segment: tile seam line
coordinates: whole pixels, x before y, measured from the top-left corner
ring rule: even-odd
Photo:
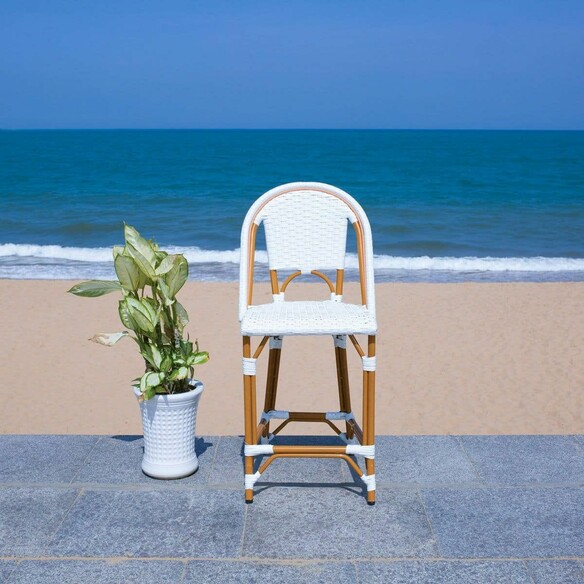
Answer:
[[[455,491],[460,490],[499,489],[514,489],[518,488],[535,490],[541,489],[584,488],[584,481],[578,482],[561,482],[557,483],[543,482],[541,483],[533,482],[504,484],[500,483],[426,483],[417,483],[405,484],[397,483],[377,482],[378,487],[397,490],[434,489],[447,489]]]
[[[10,584],[11,581],[13,576],[18,568],[21,562],[20,560],[16,561],[15,560],[15,564],[7,575],[6,584]]]
[[[238,563],[276,563],[284,565],[294,563],[307,564],[332,563],[394,563],[408,561],[426,563],[476,563],[487,562],[500,563],[511,562],[516,563],[529,562],[558,561],[565,562],[569,561],[584,562],[584,557],[563,556],[555,557],[459,557],[428,556],[426,557],[414,556],[379,557],[371,556],[356,558],[334,558],[328,557],[306,558],[299,557],[283,558],[277,558],[250,556],[236,557],[217,557],[183,556],[179,557],[159,556],[146,557],[140,556],[10,556],[0,557],[0,561],[11,561],[19,563],[26,561],[37,562],[43,561],[52,562],[65,562],[82,561],[90,563],[105,561],[122,562],[128,561],[145,562],[168,562],[185,563],[203,561]]]
[[[442,485],[418,485],[418,489],[425,490],[474,491],[484,491],[489,490],[496,491],[527,490],[531,491],[560,490],[581,490],[584,486],[584,481],[577,483],[544,483],[540,484],[532,483],[504,484],[496,484],[468,485],[450,485],[446,486]],[[387,486],[382,488],[388,488]]]
[[[461,450],[471,465],[474,471],[480,482],[487,486],[487,482],[480,472],[476,463],[471,456],[464,445],[462,440],[462,436],[458,435],[454,435],[450,437],[452,437],[458,445]]]
[[[95,442],[89,450],[86,456],[80,464],[76,471],[74,473],[71,479],[68,484],[70,486],[75,483],[75,479],[80,473],[82,469],[86,464],[89,460],[92,454],[98,446],[104,439],[104,436],[98,436]]]
[[[523,560],[522,564],[523,563],[525,567],[527,575],[530,580],[531,584],[537,584],[535,580],[534,581],[534,576],[529,566],[529,562],[527,560]]]
[[[47,541],[45,548],[47,552],[60,529],[73,508],[84,492],[84,489],[79,489],[76,496],[71,504],[63,515],[56,528],[50,536]]]
[[[80,490],[97,492],[174,493],[217,491],[235,491],[241,489],[241,485],[237,483],[214,484],[210,485],[204,483],[181,486],[152,485],[101,483],[33,483],[15,482],[13,483],[0,483],[0,491],[21,488],[33,490],[52,489],[61,491],[66,490]],[[520,489],[534,491],[559,490],[579,490],[584,488],[584,482],[574,483],[554,483],[480,484],[447,484],[435,483],[419,484],[421,483],[403,485],[398,483],[383,483],[378,483],[378,488],[386,490],[405,492],[415,492],[422,490],[474,491],[497,490],[502,491]],[[361,487],[356,483],[302,483],[280,482],[258,482],[256,486],[265,488],[296,489],[323,488],[357,489],[361,492]],[[359,494],[355,489],[354,493]]]
[[[181,574],[178,581],[178,584],[184,584],[186,578],[188,567],[188,563],[186,560],[183,564],[183,566]]]
[[[427,511],[424,499],[420,488],[416,491],[416,495],[419,500],[423,510],[424,516],[430,529],[430,532],[434,541],[435,550],[439,553],[438,557],[443,557],[443,552],[440,545],[439,540],[435,531],[432,523]]]
[[[249,513],[248,509],[250,505],[244,503],[244,517],[240,542],[239,549],[239,558],[243,558],[243,549],[245,540],[246,526],[247,528],[248,513]]]
[[[8,482],[6,483],[0,483],[0,490],[5,489],[23,488],[36,489],[49,489],[62,490],[81,489],[99,491],[117,491],[140,492],[144,491],[173,493],[174,492],[189,492],[195,490],[199,491],[218,490],[233,490],[241,488],[239,484],[231,483],[218,484],[211,487],[205,483],[175,486],[171,485],[157,484],[152,485],[136,483],[121,484],[117,483],[37,483],[15,482]]]

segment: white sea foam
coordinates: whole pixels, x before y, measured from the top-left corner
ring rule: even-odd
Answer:
[[[542,257],[464,257],[460,258],[452,257],[398,257],[381,255],[374,258],[374,265],[376,269],[408,270],[433,270],[465,272],[471,271],[516,272],[553,272],[584,271],[584,259],[567,258],[559,257],[554,258]],[[347,267],[357,267],[357,261],[356,257],[348,258]]]
[[[379,270],[438,270],[464,272],[472,271],[556,272],[584,271],[584,259],[577,258],[519,257],[431,257],[427,256],[415,257],[406,257],[383,255],[377,255],[374,259],[375,268]],[[9,260],[19,258],[26,259],[26,264],[31,267],[37,263],[46,263],[50,260],[54,266],[61,260],[66,264],[77,262],[90,263],[112,263],[112,248],[96,248],[64,247],[56,245],[12,244],[0,244],[0,262],[6,265]],[[192,264],[239,264],[240,250],[209,250],[193,247],[164,246],[171,253],[182,253]],[[358,267],[356,254],[348,254],[346,264],[349,269]],[[256,254],[256,262],[267,264],[267,253],[259,250]]]
[[[46,260],[64,260],[78,262],[98,263],[112,262],[112,249],[108,247],[93,248],[71,247],[64,247],[56,245],[14,244],[0,244],[0,258],[6,258],[13,257]],[[240,250],[207,250],[196,247],[163,246],[166,252],[184,254],[189,262],[198,263],[239,263]],[[267,256],[265,252],[257,251],[257,261],[261,263],[267,263]]]
[[[13,244],[9,243],[0,245],[0,258],[15,257],[23,258],[56,259],[87,262],[105,262],[112,261],[112,252],[111,248],[91,248],[63,247],[56,245]]]
[[[377,281],[425,281],[440,282],[475,281],[584,281],[584,259],[531,257],[503,258],[481,257],[406,257],[379,255],[374,260]],[[0,249],[0,278],[21,279],[115,279],[111,248],[86,248],[16,244],[1,244]],[[194,247],[164,247],[172,253],[183,253],[190,262],[190,279],[202,281],[234,281],[238,279],[240,250],[207,250]],[[347,280],[354,280],[357,276],[358,261],[355,254],[347,254]],[[265,251],[258,251],[256,255],[257,263],[267,265],[267,255]],[[267,266],[256,274],[258,280],[267,280]]]

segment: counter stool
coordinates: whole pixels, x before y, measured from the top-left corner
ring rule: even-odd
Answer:
[[[348,193],[327,184],[308,182],[284,184],[269,191],[256,200],[246,215],[241,234],[239,317],[243,342],[243,369],[245,424],[245,501],[253,502],[254,484],[275,459],[297,457],[342,458],[348,462],[366,485],[368,504],[375,504],[374,443],[376,344],[377,326],[375,312],[373,253],[370,224],[361,206]],[[328,412],[295,412],[276,409],[276,395],[283,338],[289,335],[330,335],[334,342],[340,410]],[[275,445],[270,440],[290,422],[322,422],[330,426],[346,444],[337,446]],[[256,235],[261,223],[264,227],[273,302],[254,306],[252,300]],[[352,224],[356,236],[360,281],[361,305],[343,303],[343,285],[348,221]],[[324,280],[330,290],[330,299],[322,301],[285,301],[285,291],[290,282],[302,274],[311,274]],[[361,357],[363,372],[363,410],[362,427],[358,424],[352,411],[347,367],[347,338]],[[269,347],[267,379],[264,407],[258,424],[256,401],[256,362],[267,343]],[[354,455],[365,456],[365,473],[357,464]],[[362,348],[357,339],[358,334],[367,335],[367,348]],[[255,456],[268,456],[255,473]],[[251,336],[262,337],[256,350],[252,353]],[[280,285],[277,271],[291,272]],[[270,432],[270,424],[278,420],[279,425]],[[345,431],[341,432],[336,423],[344,423]],[[329,277],[322,271],[328,271],[335,275]]]

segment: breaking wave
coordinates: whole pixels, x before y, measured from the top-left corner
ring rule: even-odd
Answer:
[[[538,274],[550,276],[540,279],[584,279],[584,258],[544,257],[433,257],[427,256],[409,257],[378,255],[373,260],[379,281],[404,280],[427,280],[460,281],[464,275],[483,274],[485,279],[495,278],[517,280],[538,280]],[[114,277],[111,247],[63,247],[58,245],[6,244],[0,244],[0,278],[43,279],[107,278]],[[191,266],[191,279],[210,280],[237,280],[240,253],[238,249],[226,250],[213,250],[190,247],[166,246],[163,248],[171,253],[183,253]],[[349,273],[358,269],[357,255],[347,254],[346,267]],[[260,264],[268,264],[266,251],[257,251],[255,260]],[[532,274],[524,278],[521,274]]]

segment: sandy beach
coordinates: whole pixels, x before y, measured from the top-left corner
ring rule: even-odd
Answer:
[[[382,284],[377,286],[379,327],[377,405],[377,434],[568,434],[584,432],[584,283],[507,283],[503,284]],[[141,373],[142,364],[132,341],[121,342],[111,349],[87,341],[94,333],[121,331],[117,315],[117,294],[92,300],[65,294],[72,282],[0,280],[1,328],[5,345],[0,358],[4,381],[1,387],[0,434],[140,434],[141,430],[137,404],[129,382]],[[211,355],[211,361],[197,370],[206,387],[201,401],[197,424],[197,434],[242,434],[241,339],[237,319],[237,283],[188,283],[179,296],[191,316],[190,332]],[[332,341],[324,336],[308,339],[286,338],[282,361],[278,408],[284,409],[336,409],[337,394]],[[360,415],[360,368],[353,350],[349,353],[354,410]],[[289,288],[291,299],[324,292],[320,285],[300,284]],[[290,425],[289,433],[327,433],[327,427],[317,425]],[[259,364],[258,404],[262,403],[266,358],[263,354]],[[258,286],[254,302],[269,302],[267,286]],[[348,285],[347,299],[355,298],[356,285]]]

